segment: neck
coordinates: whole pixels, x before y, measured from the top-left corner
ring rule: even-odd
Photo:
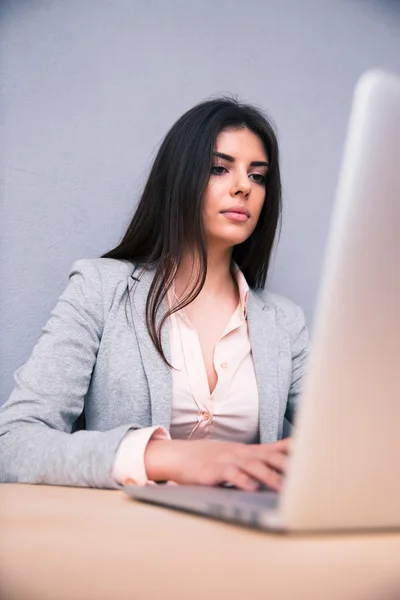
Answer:
[[[231,274],[232,247],[228,249],[208,251],[207,262],[207,270],[206,279],[201,294],[208,294],[215,295],[231,291],[235,284]],[[198,278],[199,272],[199,262],[197,258],[189,255],[184,257],[176,277],[175,286],[178,297],[183,295],[187,290],[191,289]]]

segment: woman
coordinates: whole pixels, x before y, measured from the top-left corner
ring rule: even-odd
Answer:
[[[263,484],[279,491],[287,462],[291,440],[282,438],[285,417],[291,423],[305,368],[308,340],[302,309],[285,299],[264,290],[272,250],[280,217],[281,191],[277,140],[266,117],[253,107],[225,98],[200,103],[181,117],[164,138],[136,211],[120,244],[100,259],[78,261],[72,268],[69,282],[26,365],[16,372],[14,392],[0,410],[0,481],[117,488],[127,482],[141,484],[170,481],[182,484],[214,485],[227,482],[245,490],[254,490]],[[84,410],[85,429],[77,430]]]

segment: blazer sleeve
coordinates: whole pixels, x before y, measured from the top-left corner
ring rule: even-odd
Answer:
[[[308,332],[303,311],[299,306],[295,306],[293,312],[290,322],[292,361],[292,373],[291,384],[289,392],[285,417],[292,425],[294,421],[297,402],[303,388],[304,380],[306,373],[308,356],[309,356],[310,345]]]
[[[83,411],[85,395],[88,389],[102,334],[104,318],[104,305],[101,279],[97,266],[91,261],[84,260],[73,264],[68,284],[51,315],[27,363],[16,372],[14,389],[9,399],[0,409],[0,481],[108,488],[119,488],[111,473],[116,452],[123,437],[135,425],[129,424],[104,432],[92,431],[79,431],[72,433],[74,424]]]

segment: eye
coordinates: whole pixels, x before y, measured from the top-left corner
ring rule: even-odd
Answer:
[[[222,175],[223,173],[227,172],[227,169],[225,167],[218,165],[213,165],[211,168],[211,174],[216,175]]]
[[[266,181],[266,176],[261,174],[253,173],[254,174],[250,174],[250,177],[257,183],[261,185],[264,185]]]

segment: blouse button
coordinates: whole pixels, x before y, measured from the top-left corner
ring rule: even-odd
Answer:
[[[209,420],[211,419],[211,415],[208,411],[204,411],[203,413],[202,411],[202,416],[204,420]]]
[[[222,364],[220,365],[222,369],[226,369],[228,366],[229,365],[225,362],[222,362],[224,363],[220,363]]]

